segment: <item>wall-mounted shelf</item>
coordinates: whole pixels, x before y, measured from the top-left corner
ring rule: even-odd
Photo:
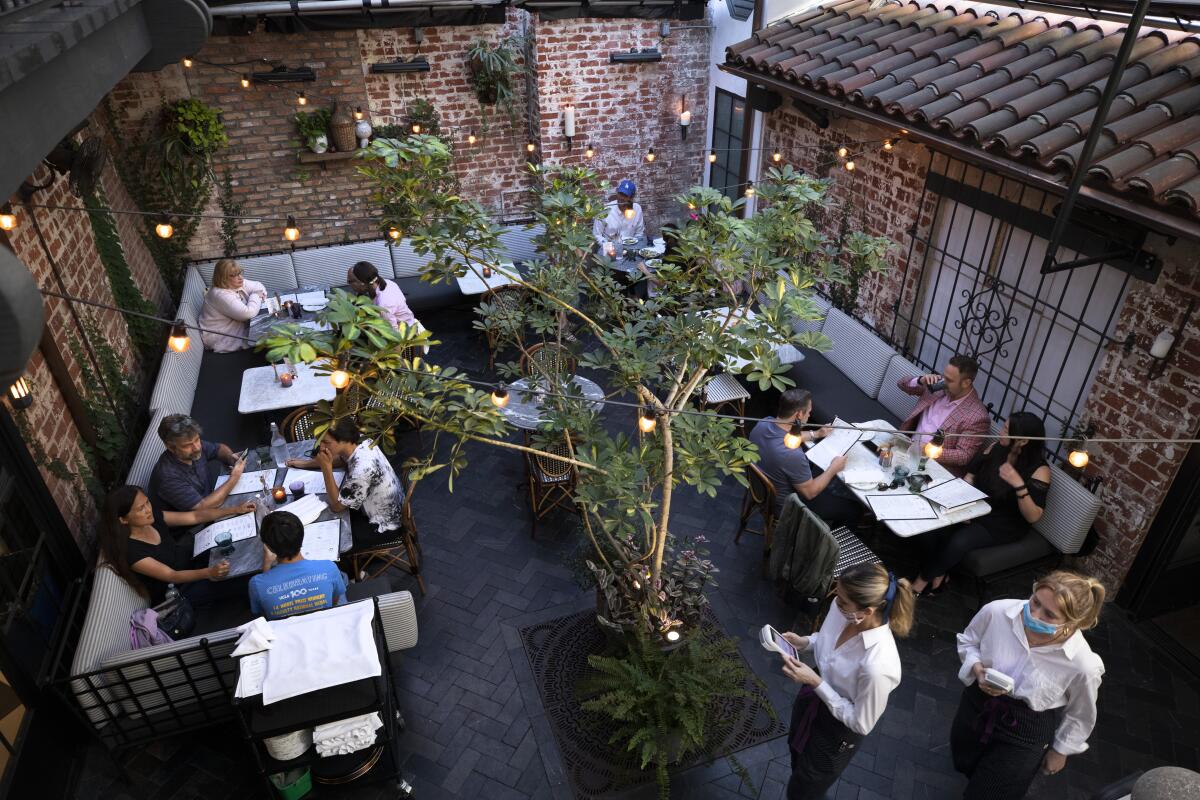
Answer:
[[[316,153],[309,151],[300,151],[297,155],[297,160],[301,163],[309,164],[312,163],[319,163],[326,169],[327,162],[353,159],[362,151],[360,150],[346,152],[336,152]]]

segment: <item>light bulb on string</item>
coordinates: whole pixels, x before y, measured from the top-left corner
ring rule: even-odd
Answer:
[[[357,121],[361,121],[364,117],[364,113],[361,107],[356,107],[354,114],[354,119]]]
[[[299,92],[297,98],[297,104],[301,106],[306,106],[308,101],[304,92]]]
[[[499,408],[505,408],[509,402],[509,393],[504,384],[499,384],[490,394],[491,403]]]
[[[891,139],[885,139],[882,146],[882,149],[889,152],[893,150],[894,145]]]
[[[188,69],[192,68],[194,63],[192,57],[184,57],[182,60],[182,64],[184,68],[188,68]]]
[[[680,633],[676,630],[672,630],[667,631],[665,639],[670,642],[677,642],[681,637]]]
[[[345,368],[344,362],[339,362],[338,368],[332,371],[329,376],[329,380],[332,386],[337,390],[343,390],[351,383],[351,374]]]
[[[31,388],[26,377],[22,376],[16,379],[8,388],[8,394],[9,402],[13,409],[18,410],[22,410],[31,406],[33,401]]]
[[[155,226],[155,232],[158,237],[162,239],[170,239],[173,235],[174,229],[169,217],[165,212],[158,216]]]
[[[240,79],[240,83],[242,88],[246,89],[250,88],[252,82],[249,75],[243,74]]]
[[[708,159],[709,163],[715,163],[717,159],[717,154],[715,150],[710,150],[708,155]]]
[[[10,203],[4,203],[0,208],[0,230],[9,231],[13,230],[16,226],[17,222],[17,218],[15,213],[12,208]]]
[[[752,181],[748,181],[744,192],[745,198],[750,198],[754,197],[755,189]]]
[[[924,445],[923,452],[926,457],[931,459],[936,460],[942,455],[945,441],[945,434],[942,429],[938,429],[933,436],[931,440]]]
[[[294,215],[288,215],[286,225],[283,234],[284,239],[290,242],[294,242],[300,238],[301,233],[296,223]]]
[[[526,149],[527,153],[533,154],[536,150],[536,145],[533,140],[529,140],[526,145]]]
[[[656,155],[653,147],[650,147],[647,152],[645,156],[645,160],[649,163],[653,163],[655,161]]]
[[[633,219],[635,213],[633,208],[631,207],[625,209],[623,213],[626,219],[631,220]]]
[[[473,131],[468,134],[467,139],[468,144],[472,145],[476,144],[477,139],[476,135]]]
[[[784,437],[784,444],[786,448],[796,450],[803,444],[803,438],[802,434],[803,430],[802,425],[798,422],[794,422],[789,430]]]
[[[589,142],[584,151],[585,157],[589,159],[595,155],[595,149]]]
[[[775,163],[780,163],[782,159],[782,154],[777,148],[772,155],[772,161]]]
[[[644,406],[639,413],[638,425],[639,429],[642,433],[650,433],[654,431],[657,424],[657,417],[653,409]]]
[[[173,351],[177,353],[184,353],[190,348],[190,338],[185,324],[182,319],[177,319],[171,329],[168,339],[168,347]]]
[[[388,236],[394,241],[399,240],[402,236],[402,234],[397,228],[393,227],[388,229]]]
[[[412,134],[421,134],[421,127],[420,123],[414,122],[411,126]]]
[[[1068,457],[1068,463],[1072,466],[1078,469],[1082,469],[1086,467],[1090,460],[1085,438],[1079,438],[1071,442],[1071,448]]]
[[[846,158],[849,152],[848,148],[845,146],[840,146],[837,150],[837,156],[840,158]]]
[[[847,171],[851,171],[851,172],[855,170],[856,166],[855,162],[853,160],[849,160],[844,163],[844,167]]]

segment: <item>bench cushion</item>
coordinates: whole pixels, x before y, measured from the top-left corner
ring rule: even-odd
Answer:
[[[125,483],[143,488],[147,487],[152,470],[161,455],[165,451],[165,447],[157,432],[162,419],[169,414],[174,412],[162,409],[153,409],[151,415],[150,420],[138,450],[131,464]]]
[[[149,405],[151,411],[163,411],[168,414],[190,414],[198,380],[200,364],[193,359],[185,358],[186,354],[167,352],[163,357]]]
[[[867,328],[837,309],[831,309],[828,313],[822,332],[832,340],[833,348],[824,354],[827,360],[835,366],[866,394],[873,399],[877,398],[886,368],[896,352]]]
[[[394,278],[398,280],[404,278],[418,278],[425,264],[430,260],[430,256],[417,254],[408,239],[404,239],[389,248],[391,258]]]
[[[243,271],[243,277],[262,283],[270,294],[294,291],[297,287],[296,271],[290,253],[276,253],[278,254],[241,257],[235,258]],[[203,278],[206,286],[211,287],[216,260],[198,263],[193,265],[199,272]]]
[[[528,262],[539,258],[533,243],[533,238],[544,233],[544,226],[539,224],[528,228],[522,225],[508,226],[499,237],[503,248],[500,259],[516,262]]]
[[[148,607],[148,600],[137,593],[110,568],[100,563],[96,569],[87,611],[71,666],[71,676],[83,675],[98,669],[102,662],[130,649],[129,618],[135,611]],[[98,688],[107,683],[100,677],[94,677],[89,680],[79,679],[70,683],[83,711],[92,723],[100,726],[118,712],[108,688]]]
[[[297,282],[301,286],[317,286],[324,287],[345,285],[347,278],[347,271],[360,261],[367,261],[373,264],[381,276],[388,279],[395,278],[392,262],[391,248],[383,240],[317,247],[297,251],[292,255]]]
[[[180,303],[180,310],[187,308],[198,318],[202,305],[207,286],[205,280],[195,265],[187,267]]]
[[[822,355],[813,351],[805,351],[805,360],[793,365],[787,374],[801,388],[810,391],[813,396],[813,411],[811,421],[815,423],[828,423],[838,416],[845,420],[861,422],[878,419],[886,420],[894,425],[899,425],[900,419],[881,403],[866,394],[852,381]]]
[[[1073,554],[1080,550],[1101,506],[1101,499],[1058,467],[1051,465],[1051,480],[1043,515],[1033,527],[1062,553]]]
[[[878,401],[900,420],[904,420],[911,414],[919,399],[902,391],[897,385],[900,380],[923,374],[921,370],[898,354],[893,356],[885,371],[877,397]]]
[[[411,310],[419,316],[422,311],[436,310],[458,304],[464,301],[464,296],[455,283],[430,283],[414,277],[396,279],[398,284],[402,291]]]
[[[1058,553],[1055,547],[1037,532],[1030,529],[1023,538],[1013,543],[982,548],[970,552],[962,559],[961,568],[971,575],[983,577],[999,573],[1050,557]]]

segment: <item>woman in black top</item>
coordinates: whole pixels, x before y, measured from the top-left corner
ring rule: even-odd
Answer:
[[[168,528],[190,526],[252,511],[255,505],[249,502],[225,508],[200,508],[186,512],[163,511],[156,508],[138,486],[123,486],[108,494],[105,506],[105,523],[101,532],[100,549],[103,559],[133,588],[156,605],[163,600],[168,584],[176,584],[184,594],[190,597],[196,592],[197,582],[223,579],[229,571],[229,563],[223,561],[211,567],[192,568],[193,535],[184,535],[177,539],[168,532]]]
[[[992,512],[964,525],[943,531],[924,534],[918,538],[926,553],[919,577],[911,584],[914,592],[932,594],[941,590],[947,572],[972,550],[1019,541],[1026,534],[1030,526],[1042,517],[1050,480],[1050,470],[1043,457],[1043,447],[1039,437],[1046,436],[1042,418],[1028,412],[1014,412],[1000,431],[998,440],[979,452],[967,466],[964,479],[986,493]]]

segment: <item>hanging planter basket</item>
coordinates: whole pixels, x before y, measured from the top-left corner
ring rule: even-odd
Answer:
[[[496,105],[498,101],[498,85],[504,78],[487,70],[479,56],[471,56],[468,62],[469,70],[472,80],[472,86],[478,100],[482,105]]]

